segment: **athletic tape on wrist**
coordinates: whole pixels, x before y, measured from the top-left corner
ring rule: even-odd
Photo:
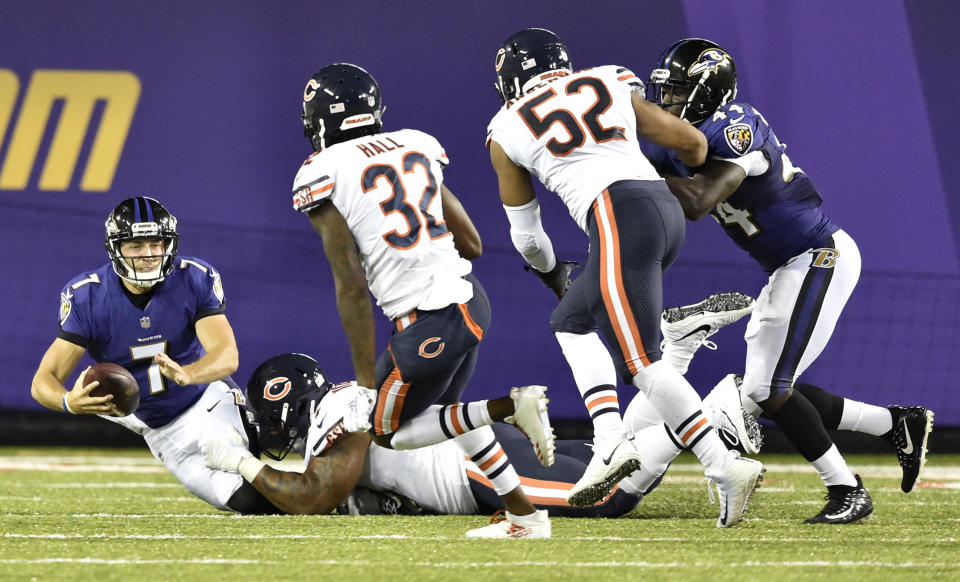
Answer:
[[[266,464],[252,456],[250,457],[246,457],[239,462],[238,469],[239,473],[243,476],[245,480],[252,483],[256,477]]]

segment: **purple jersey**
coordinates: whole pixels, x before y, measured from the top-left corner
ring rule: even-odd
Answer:
[[[747,103],[735,102],[721,107],[698,127],[706,136],[709,146],[708,159],[736,160],[755,152],[762,152],[768,163],[767,170],[759,175],[748,175],[741,184],[727,199],[716,206],[711,213],[733,240],[753,257],[767,272],[771,272],[807,249],[825,246],[830,236],[840,228],[821,211],[821,196],[805,173],[791,163],[785,152],[786,147],[778,139],[762,115]],[[663,175],[688,176],[688,170],[672,151],[653,144],[643,144],[644,152]]]
[[[85,348],[96,362],[113,362],[124,367],[134,375],[140,387],[141,401],[135,415],[151,428],[157,428],[170,422],[199,399],[207,384],[179,386],[163,377],[153,359],[156,354],[164,352],[181,365],[192,363],[205,353],[195,331],[195,323],[203,317],[223,313],[225,308],[220,276],[208,263],[196,258],[178,257],[173,271],[154,289],[153,295],[143,310],[135,306],[125,293],[120,280],[109,263],[94,272],[86,272],[72,279],[61,292],[60,323],[60,338]]]

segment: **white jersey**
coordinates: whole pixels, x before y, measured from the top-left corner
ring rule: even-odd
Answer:
[[[296,210],[306,212],[330,200],[345,219],[358,245],[370,290],[387,317],[393,320],[416,309],[433,310],[455,303],[465,303],[473,297],[472,285],[462,277],[471,271],[471,264],[460,256],[454,246],[453,237],[444,224],[440,190],[443,179],[442,169],[448,162],[445,151],[436,139],[423,132],[407,129],[363,137],[336,144],[312,155],[303,162],[296,176],[293,187],[293,205]]]
[[[443,514],[474,514],[478,508],[471,491],[467,475],[468,464],[477,471],[454,440],[448,440],[436,445],[410,450],[392,450],[374,444],[370,445],[358,485],[380,491],[392,491],[408,497],[427,510]],[[331,448],[344,433],[342,419],[349,415],[351,400],[350,386],[356,383],[345,383],[331,389],[310,413],[310,424],[305,443],[305,469],[313,455],[321,455]]]
[[[503,106],[488,126],[487,142],[496,141],[512,161],[535,175],[547,189],[558,194],[579,226],[587,232],[587,216],[593,203],[611,183],[621,180],[658,180],[662,179],[641,152],[636,133],[636,119],[632,103],[632,93],[642,91],[642,82],[627,68],[609,65],[584,70],[552,79],[544,85]]]

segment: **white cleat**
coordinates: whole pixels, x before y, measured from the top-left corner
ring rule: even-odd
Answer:
[[[625,438],[610,440],[594,439],[593,455],[583,475],[570,491],[566,499],[569,504],[575,506],[589,506],[605,498],[620,481],[641,468],[641,456],[631,441]]]
[[[716,344],[706,340],[722,328],[735,322],[747,315],[753,310],[755,302],[750,296],[737,292],[725,292],[712,295],[699,303],[665,309],[661,319],[661,332],[664,338],[661,347],[664,357],[678,372],[685,373],[694,354],[702,344],[709,349],[716,349]]]
[[[553,465],[555,458],[555,436],[549,421],[547,410],[548,400],[545,396],[546,386],[533,385],[529,386],[511,388],[510,397],[514,401],[515,413],[503,420],[514,425],[523,432],[532,443],[539,461],[546,467]]]
[[[711,392],[703,399],[703,411],[728,449],[736,450],[742,453],[753,455],[758,454],[763,443],[763,437],[760,426],[755,417],[749,414],[743,409],[739,387],[742,380],[737,374],[729,374],[715,386]]]
[[[551,524],[549,520],[547,510],[539,510],[529,516],[516,516],[508,512],[498,513],[493,516],[489,525],[468,531],[465,537],[472,538],[501,539],[545,539],[551,537]]]
[[[720,500],[720,515],[716,524],[719,528],[730,527],[740,522],[745,514],[752,495],[761,481],[764,470],[763,465],[758,461],[742,457],[736,451],[728,451],[729,456],[720,472],[714,476],[707,470],[708,485],[711,501],[713,503],[713,492],[710,486],[711,482],[716,484]]]

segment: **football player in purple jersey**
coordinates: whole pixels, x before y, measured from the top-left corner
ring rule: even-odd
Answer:
[[[887,409],[846,400],[796,380],[825,348],[841,312],[858,280],[862,261],[855,241],[821,210],[822,197],[805,172],[793,164],[765,117],[754,107],[738,98],[735,62],[720,45],[700,38],[679,40],[664,51],[647,87],[653,101],[676,116],[691,123],[706,135],[709,149],[706,163],[691,170],[669,151],[653,144],[645,151],[681,204],[688,219],[697,220],[709,212],[740,247],[749,253],[771,277],[757,299],[745,333],[747,354],[741,389],[744,398],[757,404],[756,412],[775,422],[821,476],[829,492],[827,505],[806,523],[851,523],[871,515],[874,506],[859,476],[853,474],[827,433],[828,428],[851,428],[885,437],[895,445],[904,470],[903,491],[911,490],[923,462],[934,413],[921,407]],[[691,319],[697,310],[682,308],[677,317],[663,317],[662,328],[665,339],[664,358],[683,374],[693,354],[714,329]]]
[[[107,217],[105,246],[110,261],[98,269],[83,272],[69,281],[60,294],[59,333],[42,358],[31,386],[32,397],[45,407],[71,414],[98,414],[143,436],[153,455],[194,494],[215,507],[245,513],[273,513],[277,510],[238,475],[206,468],[197,443],[202,430],[235,428],[245,436],[243,396],[229,376],[238,367],[238,352],[233,332],[225,314],[224,295],[220,275],[211,265],[198,258],[178,256],[179,237],[176,218],[155,199],[139,196],[123,200]],[[126,368],[136,379],[140,390],[140,405],[132,415],[120,417],[109,396],[91,396],[95,383],[84,384],[85,369],[67,389],[67,383],[85,353],[97,362],[113,362]]]

